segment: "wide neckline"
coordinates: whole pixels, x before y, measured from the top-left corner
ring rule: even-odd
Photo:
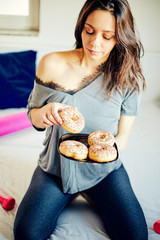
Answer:
[[[79,92],[83,90],[93,83],[97,79],[103,74],[103,72],[101,73],[94,77],[95,78],[90,81],[87,81],[86,79],[86,84],[82,84],[82,87],[77,88],[76,90],[65,90],[65,88],[61,87],[62,86],[56,84],[52,82],[48,82],[44,83],[40,78],[36,76],[36,80],[35,78],[36,83],[45,87],[55,90],[59,92],[62,92],[70,95],[74,95]]]

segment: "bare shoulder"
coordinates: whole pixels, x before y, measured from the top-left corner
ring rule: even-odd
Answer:
[[[71,51],[58,52],[54,52],[44,55],[41,59],[38,65],[36,74],[38,78],[39,78],[44,82],[50,82],[62,77],[69,69],[70,65],[74,60],[77,56],[77,50],[69,50]]]
[[[58,52],[52,52],[54,53],[50,53],[43,56],[40,61],[38,65],[36,74],[43,82],[47,82],[52,80],[52,78],[56,77],[57,74],[58,76],[59,69],[63,67],[61,66],[64,65],[63,60]]]

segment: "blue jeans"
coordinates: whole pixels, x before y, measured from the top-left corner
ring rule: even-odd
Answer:
[[[85,191],[85,192],[94,203],[104,223],[107,232],[111,239],[116,240],[147,240],[148,236],[147,227],[144,215],[130,184],[128,176],[123,166],[111,173],[97,185]],[[32,178],[32,180],[28,190],[25,195],[19,207],[14,224],[14,230],[15,240],[46,240],[56,227],[56,221],[59,215],[64,208],[77,194],[66,194],[62,192],[61,179],[57,177],[44,172],[40,167],[37,167]]]

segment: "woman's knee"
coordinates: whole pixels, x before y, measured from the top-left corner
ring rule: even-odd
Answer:
[[[139,240],[148,240],[148,231],[147,226],[144,222],[142,225],[139,225],[129,229],[126,229],[126,237],[124,238],[121,239]]]
[[[30,229],[30,227],[26,224],[23,223],[23,219],[21,222],[17,222],[17,220],[14,225],[14,236],[15,240],[36,240],[37,238],[36,234],[35,236],[35,231],[32,230],[34,229]]]
[[[141,211],[138,216],[138,214],[137,213],[137,218],[134,218],[134,220],[132,224],[130,224],[128,234],[132,235],[132,238],[130,239],[143,240],[148,240],[148,230],[146,221],[142,210]]]
[[[113,213],[113,216],[110,216],[110,218],[105,217],[107,214],[104,216],[103,217],[104,223],[106,230],[111,238],[111,239],[118,240],[148,240],[148,230],[146,222],[144,217],[142,213],[138,214],[134,213],[132,217],[131,214],[129,217],[125,216],[127,214],[124,212],[125,213],[120,216],[118,215]]]
[[[20,221],[15,221],[14,228],[14,239],[17,240],[43,240],[48,238],[51,233],[49,233],[49,229],[46,229],[44,232],[44,229],[42,230],[41,224],[39,224],[36,226],[31,223],[26,223],[22,220]],[[52,229],[53,231],[53,228]]]
[[[128,226],[124,224],[125,225],[120,224],[120,227],[118,223],[114,225],[114,227],[109,224],[106,225],[104,221],[104,224],[106,231],[110,237],[111,239],[116,240],[148,240],[148,230],[146,225],[137,226],[137,228],[136,229],[136,225],[128,228]]]

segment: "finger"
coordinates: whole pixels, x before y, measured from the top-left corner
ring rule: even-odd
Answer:
[[[59,124],[51,113],[47,115],[47,119],[54,125],[59,125]]]
[[[49,126],[53,125],[51,121],[48,119],[46,115],[44,115],[43,118],[43,124],[45,124]]]
[[[59,114],[61,113],[63,109],[71,107],[72,106],[67,105],[63,105],[61,104],[60,108],[58,110],[58,115],[56,112],[55,117],[57,122],[58,121],[60,124],[61,125],[62,124],[62,120]],[[77,111],[77,107],[73,107],[76,109]]]
[[[59,125],[63,124],[62,123],[62,120],[58,113],[58,111],[54,111],[52,108],[52,114],[54,117],[54,121]]]
[[[62,123],[62,118],[58,115],[60,114],[56,114],[55,117],[55,119],[58,123],[60,126]]]

